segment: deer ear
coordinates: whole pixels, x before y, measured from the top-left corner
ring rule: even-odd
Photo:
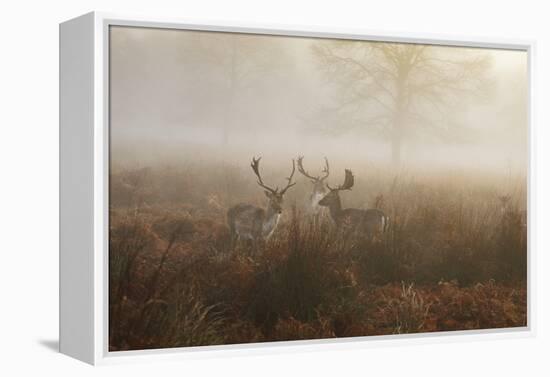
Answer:
[[[264,194],[269,198],[271,198],[271,193],[268,191],[264,191]]]

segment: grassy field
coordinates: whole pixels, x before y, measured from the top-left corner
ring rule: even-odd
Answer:
[[[285,199],[283,217],[273,236],[256,251],[243,241],[231,250],[225,213],[230,206],[242,201],[264,206],[264,196],[249,170],[228,165],[187,163],[180,166],[158,166],[146,168],[112,168],[110,182],[109,323],[110,351],[124,350],[273,341],[525,326],[527,318],[527,230],[525,222],[526,188],[524,177],[492,177],[485,174],[403,172],[396,176],[380,170],[353,170],[358,179],[353,191],[341,194],[344,207],[371,208],[376,205],[391,217],[391,224],[383,239],[374,241],[337,231],[327,214],[314,219],[306,215],[303,206],[312,186],[301,177]],[[499,196],[509,196],[505,208]],[[341,177],[335,172],[334,184]]]

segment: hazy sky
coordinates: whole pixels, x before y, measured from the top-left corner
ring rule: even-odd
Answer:
[[[312,46],[333,43],[329,40],[305,38],[121,27],[111,27],[111,131],[112,159],[144,159],[188,148],[221,149],[238,152],[234,156],[262,153],[293,156],[297,154],[345,156],[353,150],[353,157],[383,162],[389,160],[390,152],[388,140],[383,134],[371,132],[368,124],[351,125],[349,119],[330,109],[342,107],[342,89],[322,66]],[[434,53],[444,58],[484,55],[489,63],[485,74],[488,90],[482,95],[462,92],[455,103],[442,111],[441,126],[428,102],[420,109],[433,121],[436,132],[413,128],[403,144],[403,161],[422,163],[433,162],[463,165],[480,165],[525,169],[527,149],[527,53],[522,51],[443,47],[434,47]],[[369,111],[382,111],[372,101],[371,107],[362,104],[358,118],[367,118]]]

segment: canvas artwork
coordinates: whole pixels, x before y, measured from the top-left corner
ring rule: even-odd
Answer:
[[[528,58],[527,51],[421,44],[119,26],[109,27],[109,286],[108,291],[109,351],[181,347],[523,327],[527,326]]]

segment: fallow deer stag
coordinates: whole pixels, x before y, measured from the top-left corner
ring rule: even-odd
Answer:
[[[372,239],[379,235],[387,230],[389,219],[381,210],[375,209],[364,209],[349,208],[343,209],[340,198],[339,192],[343,190],[351,190],[354,184],[354,177],[351,170],[346,169],[344,183],[336,188],[332,188],[327,184],[329,191],[325,197],[319,201],[319,206],[324,206],[329,208],[331,216],[334,221],[339,228],[344,228],[351,229],[367,236]]]
[[[258,241],[265,240],[271,236],[276,228],[282,211],[284,193],[297,183],[292,181],[295,171],[295,161],[292,159],[292,170],[290,176],[285,179],[289,182],[281,191],[278,187],[274,189],[264,184],[260,172],[260,158],[252,158],[251,167],[257,177],[259,186],[263,188],[268,201],[266,209],[244,203],[238,204],[228,210],[227,215],[228,224],[230,229],[232,244],[238,239],[244,239],[253,240],[255,247]]]
[[[323,175],[314,176],[310,175],[303,167],[303,155],[297,158],[298,171],[310,180],[313,186],[312,192],[310,196],[307,208],[309,213],[316,215],[319,214],[322,207],[319,205],[319,201],[327,194],[327,190],[323,182],[328,178],[329,174],[329,163],[327,158],[325,156],[325,166],[321,173]]]

